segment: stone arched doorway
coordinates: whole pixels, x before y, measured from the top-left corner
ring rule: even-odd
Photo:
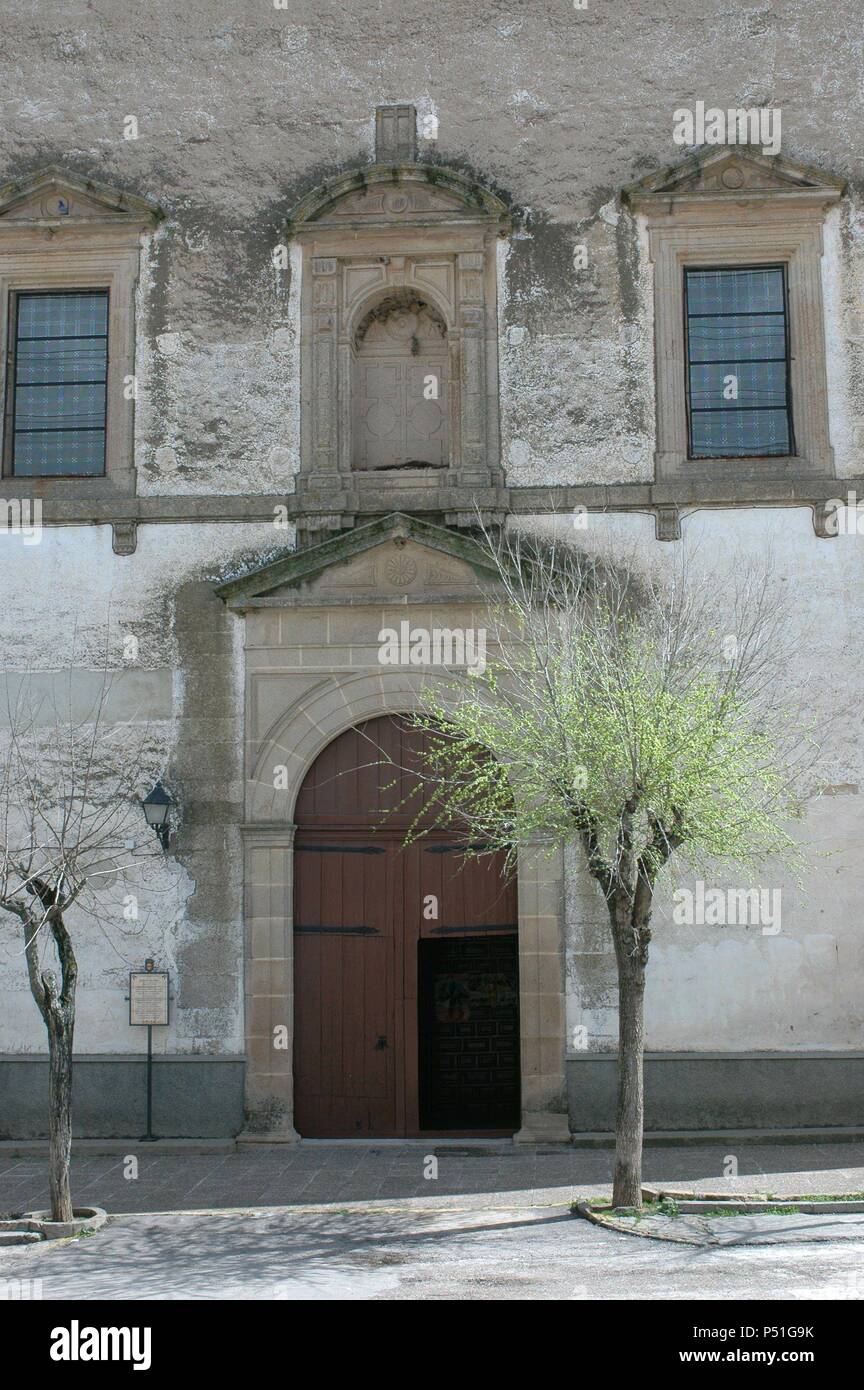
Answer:
[[[381,628],[398,628],[407,617],[414,626],[466,631],[482,621],[478,577],[484,573],[482,557],[461,535],[414,518],[393,514],[337,538],[280,558],[220,587],[220,596],[245,618],[246,800],[242,834],[244,850],[246,1125],[241,1142],[296,1143],[294,1120],[294,842],[298,796],[311,766],[335,739],[364,721],[417,709],[423,686],[440,678],[440,670],[381,665]],[[519,847],[517,918],[518,922],[521,1127],[514,1137],[519,1142],[567,1141],[563,858],[560,845],[539,841]]]
[[[520,1125],[518,902],[515,878],[505,876],[501,855],[465,858],[457,833],[437,828],[433,798],[422,791],[413,772],[424,737],[401,716],[384,715],[345,730],[318,755],[303,780],[295,810],[294,873],[294,1123],[301,1137],[387,1137],[455,1133],[512,1134]],[[407,827],[420,823],[425,833],[406,847]]]

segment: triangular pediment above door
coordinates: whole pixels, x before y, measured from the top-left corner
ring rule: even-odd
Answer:
[[[494,564],[475,542],[465,534],[399,513],[393,513],[301,551],[292,551],[216,588],[216,592],[230,607],[240,610],[284,601],[292,605],[300,595],[319,597],[323,604],[330,598],[429,599],[476,594],[479,585],[487,586],[496,577]]]

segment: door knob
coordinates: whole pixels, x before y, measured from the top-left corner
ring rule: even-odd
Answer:
[[[385,1050],[388,1046],[387,1038],[383,1035],[379,1035],[375,1045],[375,1050]]]

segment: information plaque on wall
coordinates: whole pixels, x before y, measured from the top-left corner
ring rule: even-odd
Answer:
[[[130,972],[129,1000],[130,1004],[130,1025],[164,1026],[168,1024],[169,996],[169,972],[145,971]]]

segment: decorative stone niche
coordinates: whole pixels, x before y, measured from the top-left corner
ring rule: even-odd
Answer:
[[[458,405],[458,394],[453,392],[447,323],[433,305],[411,292],[399,291],[383,297],[365,316],[355,334],[352,389],[353,469],[402,470],[413,468],[450,468],[452,442],[457,433],[458,415],[451,421],[451,407]]]
[[[509,227],[505,205],[488,191],[443,166],[408,162],[376,165],[344,175],[315,190],[296,207],[287,230],[302,248],[301,327],[301,464],[298,493],[306,511],[348,514],[362,508],[364,499],[393,484],[415,493],[421,506],[424,493],[436,488],[463,489],[467,508],[474,492],[501,484],[498,401],[496,243]]]

